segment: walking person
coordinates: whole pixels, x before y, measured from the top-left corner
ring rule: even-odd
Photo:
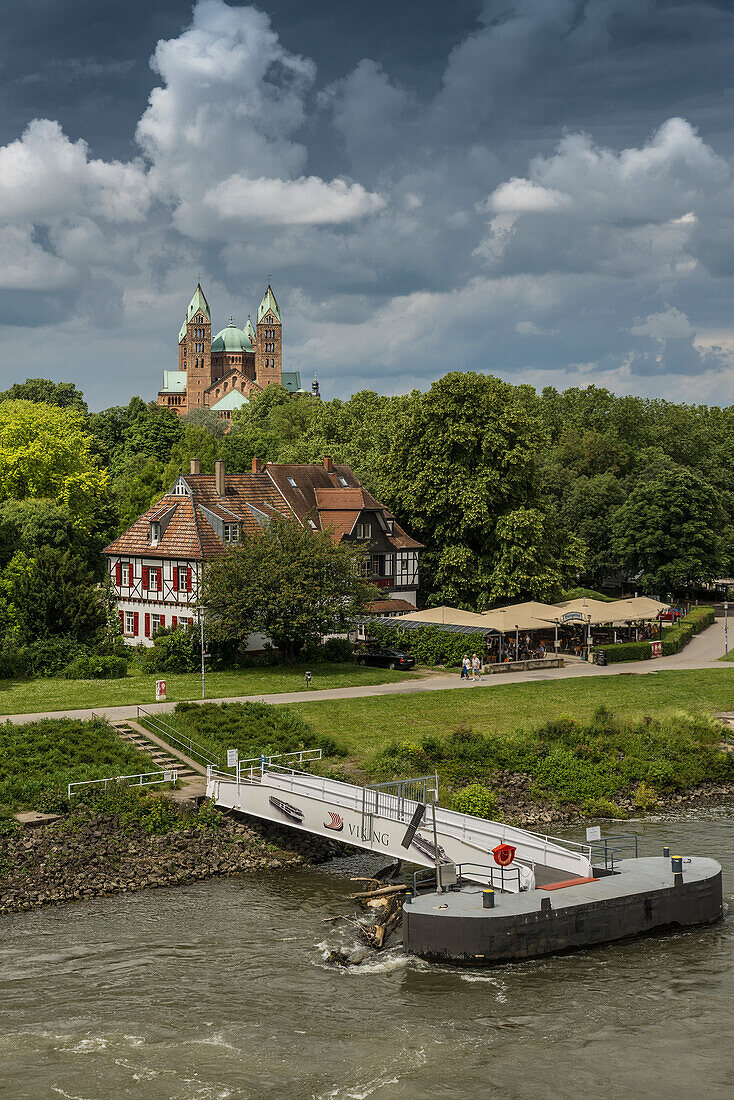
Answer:
[[[461,679],[469,679],[470,661],[469,657],[466,653],[463,657],[461,664]]]
[[[471,666],[472,670],[472,675],[471,679],[476,680],[478,675],[480,671],[480,662],[479,658],[475,652],[472,656]]]

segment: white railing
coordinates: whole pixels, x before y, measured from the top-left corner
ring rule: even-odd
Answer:
[[[128,787],[143,787],[167,782],[176,783],[178,774],[177,769],[165,769],[152,772],[129,775],[119,775],[96,780],[76,781],[68,784],[67,797],[70,801],[72,794],[78,793],[77,788],[103,785],[103,790],[107,790],[107,785],[124,781],[128,781]]]

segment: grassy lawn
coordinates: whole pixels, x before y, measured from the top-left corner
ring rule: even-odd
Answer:
[[[316,732],[329,735],[355,755],[363,757],[377,752],[393,739],[413,739],[432,734],[445,735],[464,723],[479,732],[508,733],[520,728],[528,729],[559,715],[569,715],[579,720],[589,717],[603,704],[621,718],[648,714],[657,718],[679,708],[712,712],[734,710],[734,682],[725,673],[711,670],[691,670],[639,675],[633,674],[565,681],[509,684],[490,688],[454,690],[323,702],[291,704],[291,708],[302,716]]]
[[[201,699],[201,674],[187,674],[139,674],[116,680],[95,680],[75,681],[47,678],[28,680],[0,680],[0,714],[39,713],[130,704],[146,705],[155,702],[155,683],[158,678],[167,679],[167,700],[180,701]],[[305,667],[297,668],[277,667],[206,673],[206,698],[221,698],[305,690]],[[312,688],[318,689],[379,684],[415,678],[419,675],[376,668],[360,668],[353,664],[312,665]]]

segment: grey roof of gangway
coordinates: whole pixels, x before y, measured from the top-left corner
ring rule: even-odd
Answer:
[[[478,886],[463,887],[460,891],[420,894],[411,901],[410,910],[437,917],[486,918],[525,915],[540,912],[541,898],[551,898],[551,909],[558,910],[618,899],[674,887],[674,882],[670,859],[660,856],[621,861],[618,865],[619,873],[604,876],[596,880],[549,891],[543,885],[533,890],[517,893],[501,893],[495,890],[495,907],[491,909],[483,908],[483,888]],[[720,872],[720,865],[713,859],[702,857],[692,857],[683,863],[683,880],[687,883],[709,879]]]

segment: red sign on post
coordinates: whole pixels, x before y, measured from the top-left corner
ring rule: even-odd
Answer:
[[[166,701],[166,680],[156,680],[156,701]]]
[[[658,657],[662,656],[662,643],[659,639],[658,641],[651,641],[652,657]]]

